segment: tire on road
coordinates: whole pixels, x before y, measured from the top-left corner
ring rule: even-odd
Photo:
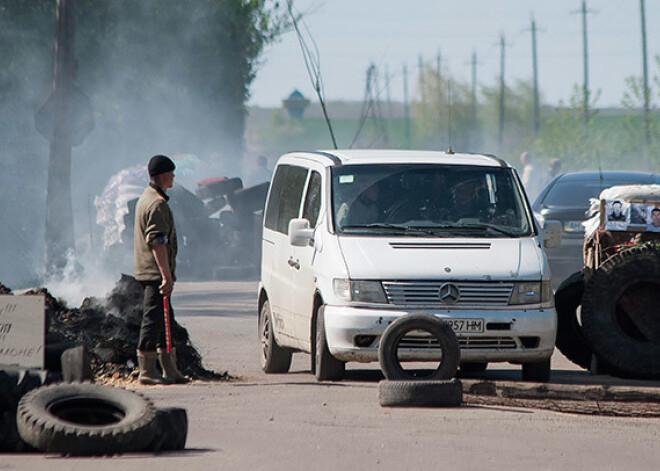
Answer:
[[[101,455],[142,451],[153,440],[155,432],[154,425],[156,410],[151,402],[138,393],[115,387],[89,383],[61,383],[38,388],[25,395],[19,402],[17,417],[18,431],[23,440],[40,451],[82,456]]]
[[[486,370],[488,366],[488,362],[461,362],[459,368],[461,372],[465,374],[482,373]]]
[[[456,378],[446,380],[416,380],[410,381],[384,380],[379,383],[379,401],[381,406],[386,407],[453,407],[460,406],[462,402],[463,392],[462,384],[460,380]]]
[[[522,365],[522,377],[523,381],[546,383],[550,380],[551,368],[551,359],[542,360],[544,361],[524,363]]]
[[[657,294],[660,290],[660,249],[649,244],[622,251],[609,258],[597,269],[585,289],[583,300],[583,333],[598,356],[614,367],[617,375],[651,379],[660,378],[660,319],[657,315]]]
[[[157,408],[154,423],[155,434],[153,439],[144,451],[152,452],[175,451],[184,450],[186,441],[188,429],[188,421],[186,409],[175,407],[170,407],[166,408]]]
[[[14,370],[12,371],[0,371],[0,451],[5,452],[21,452],[33,450],[26,442],[22,440],[18,432],[16,420],[18,404],[22,396],[32,390],[41,387],[47,376],[28,370]]]
[[[430,314],[413,314],[400,317],[387,327],[381,338],[378,352],[381,369],[388,380],[410,380],[421,379],[425,380],[448,379],[455,376],[459,366],[460,356],[460,346],[457,338],[450,325]],[[399,345],[406,335],[413,331],[423,331],[429,333],[438,343],[433,346],[441,351],[442,356],[436,369],[421,377],[403,368],[398,356]]]
[[[581,306],[584,289],[583,272],[579,271],[571,275],[560,284],[555,293],[555,304],[557,315],[557,331],[556,346],[568,360],[585,369],[590,369],[593,352],[582,331],[582,327],[577,316],[577,309]]]
[[[259,335],[261,343],[260,362],[262,370],[266,373],[288,373],[292,359],[292,350],[287,348],[280,347],[278,344],[274,334],[274,327],[272,313],[267,299],[262,306],[259,318]]]
[[[345,362],[336,359],[330,352],[328,347],[326,333],[325,329],[324,306],[319,306],[316,318],[316,333],[314,353],[315,369],[315,376],[318,381],[335,381],[340,380],[344,377],[345,371]]]

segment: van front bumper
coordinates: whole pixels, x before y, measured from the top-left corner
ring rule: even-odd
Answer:
[[[541,361],[550,358],[554,349],[557,326],[555,308],[490,310],[483,309],[437,310],[433,309],[393,310],[326,305],[324,311],[326,335],[329,349],[333,356],[342,361],[363,362],[378,361],[378,347],[381,337],[388,325],[397,319],[408,314],[431,314],[441,319],[483,320],[483,332],[458,332],[457,336],[461,347],[461,361],[480,362],[501,362],[524,363]],[[432,360],[437,357],[430,351],[427,359],[422,351],[416,358]]]

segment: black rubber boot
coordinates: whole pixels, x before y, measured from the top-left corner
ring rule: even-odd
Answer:
[[[172,384],[172,381],[168,380],[159,374],[156,367],[157,363],[157,356],[156,352],[137,350],[137,357],[140,371],[139,376],[139,383],[146,385],[155,385]]]
[[[164,379],[177,384],[185,384],[190,382],[190,379],[180,373],[177,367],[176,354],[176,348],[171,348],[170,354],[160,348],[157,350],[158,354],[158,359],[162,367]]]

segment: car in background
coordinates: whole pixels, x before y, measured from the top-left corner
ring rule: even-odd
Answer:
[[[584,237],[584,227],[581,223],[587,219],[586,213],[590,206],[589,198],[597,198],[602,190],[619,185],[642,184],[660,184],[660,174],[628,171],[589,171],[587,172],[575,172],[562,174],[552,179],[540,193],[533,205],[533,212],[542,226],[545,220],[557,220],[561,222],[562,228],[562,243],[561,247],[546,250],[547,258],[551,269],[553,289],[574,272],[579,271],[583,265],[583,257],[582,253]]]

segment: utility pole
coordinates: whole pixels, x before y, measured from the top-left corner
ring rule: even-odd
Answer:
[[[408,85],[408,70],[407,65],[404,64],[403,69],[404,98],[404,113],[405,127],[404,125],[405,133],[405,141],[406,149],[411,149],[410,114],[409,104]]]
[[[424,82],[424,76],[425,68],[424,61],[422,55],[419,55],[418,58],[419,81],[419,85],[421,96],[421,103],[424,108],[426,105],[426,96]]]
[[[60,271],[66,266],[68,254],[75,250],[71,193],[71,129],[70,122],[72,111],[70,106],[75,76],[74,48],[76,0],[57,0],[57,14],[53,87],[54,107],[54,119],[52,135],[50,142],[47,189],[46,240],[46,270],[49,275]]]
[[[477,118],[477,55],[475,50],[472,55],[471,66],[471,104],[471,119],[473,126],[476,124]]]
[[[391,77],[389,73],[389,69],[386,65],[385,70],[386,96],[387,102],[388,114],[387,121],[387,125],[388,135],[393,135],[393,125],[392,127],[393,119],[393,109],[391,97],[391,87],[390,89],[391,81]]]
[[[533,15],[531,22],[532,42],[533,72],[533,114],[534,134],[535,138],[538,138],[540,127],[540,108],[539,99],[538,76],[537,51],[536,24]]]
[[[644,106],[643,110],[644,114],[644,160],[647,170],[651,170],[651,161],[650,150],[651,144],[650,121],[650,108],[649,103],[650,93],[648,85],[647,51],[646,31],[645,10],[645,0],[640,0],[641,23],[642,41],[642,45],[643,81],[643,92]]]
[[[437,65],[437,91],[438,107],[437,111],[438,115],[438,136],[440,136],[442,131],[443,103],[442,81],[441,62],[441,54],[439,51],[436,59]]]
[[[498,137],[498,156],[503,159],[503,142],[504,126],[505,112],[504,108],[505,102],[505,81],[504,77],[505,71],[505,41],[504,34],[501,32],[500,43],[501,54],[500,65],[500,79],[499,102]]]
[[[588,75],[588,52],[587,29],[587,15],[586,0],[582,0],[582,7],[581,11],[582,17],[583,41],[583,66],[584,70],[583,87],[583,120],[585,135],[588,133],[589,113],[590,115],[589,105],[590,97]]]

